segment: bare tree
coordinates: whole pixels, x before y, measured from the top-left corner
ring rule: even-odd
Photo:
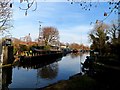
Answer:
[[[99,20],[102,22],[106,20],[112,13],[119,14],[120,14],[119,10],[120,8],[120,0],[105,0],[103,1],[105,2],[109,5],[106,6],[106,10],[107,11],[103,12],[103,16],[104,14],[105,18],[102,19],[104,20]],[[103,0],[66,0],[72,3],[70,4],[79,4],[81,8],[82,9],[86,11],[90,11],[93,7],[98,8],[96,7],[100,7],[100,2],[102,2]]]
[[[12,0],[0,0],[0,33],[9,32],[7,29],[11,27],[10,22],[10,20],[12,16],[11,17],[12,13],[11,9],[12,5],[10,1]]]
[[[79,44],[75,43],[71,43],[70,46],[71,49],[79,49],[80,48]]]
[[[20,0],[21,5],[23,2],[26,2],[26,6],[27,4],[26,8],[19,7],[20,9],[25,11],[25,15],[27,15],[28,10],[35,4],[35,8],[31,11],[35,11],[37,8],[37,4],[36,0]]]
[[[59,33],[57,29],[58,28],[52,27],[46,27],[42,28],[42,31],[41,32],[42,38],[46,46],[49,45],[55,45],[57,41],[58,43],[59,39]]]
[[[119,33],[118,29],[118,25],[116,23],[112,23],[110,30],[109,29],[110,38],[114,40],[114,39],[118,38],[118,33],[119,35],[118,31]]]

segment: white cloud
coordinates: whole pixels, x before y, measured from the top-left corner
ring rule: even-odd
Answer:
[[[29,34],[30,32],[32,39],[33,40],[38,37],[38,32],[39,32],[37,28],[35,27],[37,26],[32,25],[28,24],[30,25],[17,25],[19,26],[12,28],[14,29],[9,32],[11,32],[13,37],[17,37],[18,38],[23,37]]]
[[[93,26],[81,25],[83,26],[78,26],[70,28],[63,29],[59,30],[60,37],[60,41],[65,43],[69,42],[67,43],[76,43],[80,44],[83,43],[85,45],[90,45],[89,41],[88,40],[88,33],[92,27]],[[33,41],[34,40],[38,37],[39,30],[34,28],[36,27],[32,25],[26,25],[24,26],[20,27],[22,26],[17,27],[17,31],[15,31],[16,27],[14,30],[13,32],[12,30],[13,36],[14,36],[18,38],[23,37],[29,34],[30,33]]]
[[[88,37],[88,34],[92,27],[93,26],[84,25],[80,25],[82,26],[71,27],[73,28],[68,28],[63,30],[59,30],[60,36],[61,43],[62,42],[74,43],[73,42],[81,44],[82,43],[86,45],[90,45]]]
[[[87,15],[86,15],[82,12],[80,12],[79,8],[78,8],[75,6],[73,6],[68,3],[69,4],[63,3],[37,3],[39,4],[37,10],[34,12],[32,12],[32,9],[28,10],[28,15],[26,16],[24,15],[25,11],[20,10],[19,7],[19,3],[16,3],[14,9],[14,15],[13,17],[15,21],[15,28],[13,32],[12,32],[14,36],[18,37],[22,37],[26,35],[28,35],[28,33],[31,33],[31,36],[33,40],[37,38],[38,36],[39,28],[38,30],[39,25],[38,21],[44,22],[42,24],[42,26],[56,26],[54,27],[58,28],[60,34],[60,38],[61,42],[66,42],[71,43],[75,42],[78,43],[82,43],[86,45],[90,45],[90,43],[88,41],[88,33],[92,27],[93,26],[88,25],[89,18],[90,19],[95,17],[91,17],[87,18],[89,16]],[[85,25],[80,25],[82,24],[87,24]]]

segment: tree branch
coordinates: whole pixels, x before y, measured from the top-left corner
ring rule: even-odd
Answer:
[[[35,9],[31,10],[34,11],[37,9],[37,2],[34,0],[30,3],[27,1],[27,8],[23,8],[19,7],[21,10],[25,10],[25,15],[27,15],[27,12],[33,5],[35,2]]]

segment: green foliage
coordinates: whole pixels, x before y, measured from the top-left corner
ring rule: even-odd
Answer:
[[[106,48],[106,41],[110,39],[107,36],[108,29],[109,27],[106,24],[97,23],[95,26],[92,32],[89,35],[91,41],[93,42],[91,46],[92,49],[94,49],[95,51],[98,51],[100,53],[100,55],[103,55],[105,53],[105,48]],[[107,38],[106,38],[107,37]]]
[[[44,45],[44,50],[50,50],[51,46],[50,48],[50,45],[46,45],[45,47]]]
[[[111,26],[106,28],[105,23],[104,26],[102,26],[103,24],[100,25],[96,24],[93,30],[89,35],[90,39],[92,42],[91,49],[100,53],[98,54],[101,56],[107,57],[112,56],[117,58],[118,61],[120,57],[120,55],[119,57],[120,45],[120,32],[118,26],[115,24],[109,25]]]
[[[18,49],[16,48],[13,49],[13,54],[15,55],[17,53]]]
[[[23,51],[28,51],[29,48],[25,45],[20,45],[22,44],[19,45],[21,53]]]

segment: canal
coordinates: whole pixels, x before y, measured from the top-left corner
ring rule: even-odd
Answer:
[[[15,88],[33,88],[33,89],[37,88],[41,88],[47,86],[47,85],[55,83],[61,80],[65,80],[69,79],[69,77],[74,75],[80,72],[81,72],[81,63],[79,62],[84,62],[85,59],[88,54],[89,56],[89,53],[80,53],[74,54],[72,53],[57,59],[52,62],[40,63],[17,63],[16,66],[12,67],[10,67],[2,68],[2,88],[10,88],[8,89]]]

